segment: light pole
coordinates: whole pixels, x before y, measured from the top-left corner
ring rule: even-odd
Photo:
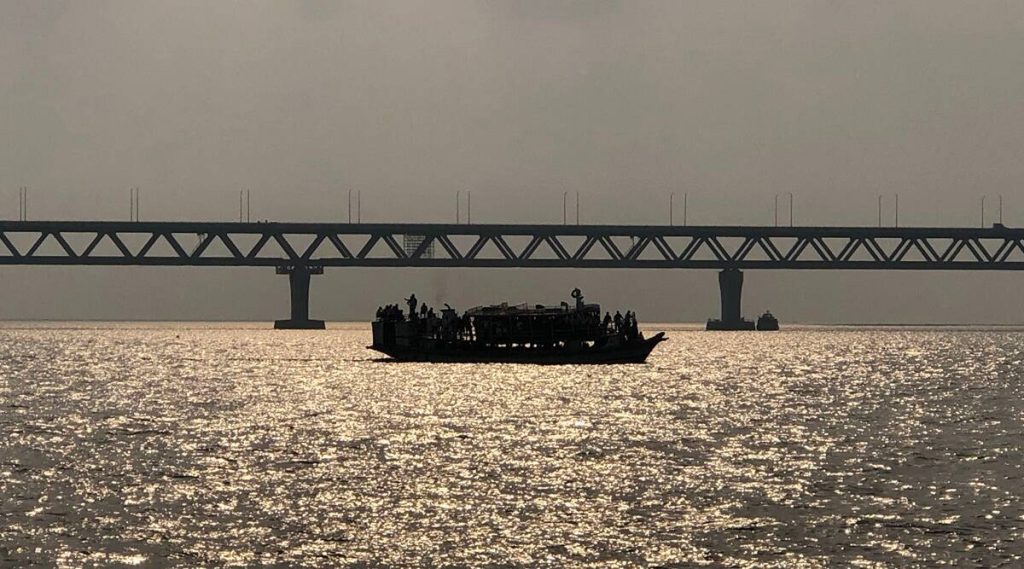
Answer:
[[[670,226],[674,225],[673,219],[674,201],[674,192],[670,194],[670,211],[669,209],[670,217]]]
[[[456,194],[456,224],[460,224],[460,202],[461,190],[458,190]]]
[[[130,221],[139,221],[138,207],[139,199],[139,188],[133,186],[130,190]]]
[[[563,191],[563,225],[567,225],[567,205],[566,207],[567,192]]]
[[[794,196],[792,192],[787,192],[789,197],[789,224],[791,228],[793,225],[793,220],[794,200]]]
[[[251,191],[247,189],[240,190],[239,205],[239,222],[251,222]],[[138,209],[139,199],[138,188],[136,188],[135,200],[136,214],[136,221],[138,221]]]
[[[348,223],[351,224],[352,220],[352,190],[348,188]]]
[[[471,224],[471,191],[467,190],[467,224]]]
[[[687,226],[687,201],[688,193],[684,193],[684,203],[683,222],[683,226]]]
[[[774,226],[778,227],[778,194],[774,194]]]
[[[894,226],[899,228],[899,193],[894,193]],[[879,194],[877,198],[878,208],[878,226],[882,228],[882,210],[883,196]]]
[[[999,213],[999,224],[1002,225],[1003,223],[1003,198],[1001,194],[998,195]]]
[[[576,195],[576,225],[579,225],[579,203],[580,205],[579,197],[579,193],[577,190]]]
[[[981,223],[980,225],[983,229],[985,225],[985,200],[986,196],[983,195],[981,198]]]

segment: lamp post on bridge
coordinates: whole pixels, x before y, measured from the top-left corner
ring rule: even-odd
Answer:
[[[130,190],[130,221],[139,222],[139,209],[138,205],[139,201],[139,188],[133,186]]]
[[[251,222],[251,193],[249,189],[240,190],[239,199],[239,222]],[[138,204],[138,189],[136,189],[136,209]]]
[[[894,210],[895,208],[894,226],[899,228],[899,193],[894,193]],[[883,227],[882,213],[883,195],[879,194],[877,197],[878,219],[878,226]]]
[[[1002,194],[997,194],[998,205],[998,209],[997,213],[998,225],[1003,226],[1003,198]],[[988,196],[984,195],[980,199],[981,207],[981,227],[985,228],[985,201]]]
[[[456,192],[456,224],[461,224],[461,197],[462,189]],[[467,224],[471,224],[471,191],[466,189],[467,199]]]
[[[350,188],[348,191],[348,223],[352,224],[352,191]],[[356,191],[357,203],[357,223],[361,223],[361,191]]]
[[[669,225],[675,225],[675,218],[676,208],[675,204],[676,200],[676,192],[674,191],[669,194]],[[690,192],[684,191],[683,194],[683,227],[686,227],[686,199]]]

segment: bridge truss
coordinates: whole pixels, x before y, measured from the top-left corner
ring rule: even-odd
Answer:
[[[149,222],[93,222],[1,221],[0,226],[0,265],[25,265],[363,267],[677,268],[730,269],[1024,270],[1024,230],[1004,228],[899,228],[827,227],[523,225]]]

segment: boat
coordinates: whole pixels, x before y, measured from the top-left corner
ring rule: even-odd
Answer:
[[[368,348],[384,354],[394,360],[414,362],[564,364],[610,364],[643,363],[658,344],[666,340],[663,331],[648,338],[640,331],[634,313],[627,311],[625,316],[618,312],[613,317],[607,312],[602,320],[600,304],[586,304],[579,289],[574,289],[571,294],[575,304],[564,302],[554,306],[503,303],[472,308],[461,314],[446,304],[439,314],[418,303],[414,294],[406,300],[408,315],[397,305],[378,308],[376,320],[372,322],[373,342]]]
[[[757,319],[756,329],[759,331],[779,331],[779,323],[777,319],[770,311],[766,311]]]

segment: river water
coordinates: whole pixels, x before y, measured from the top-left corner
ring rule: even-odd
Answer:
[[[293,566],[690,567],[770,567],[1021,566],[1024,552],[1023,436],[1024,332],[1004,329],[809,329],[767,333],[708,333],[674,326],[646,365],[594,367],[394,364],[374,360],[365,326],[343,324],[325,332],[276,332],[254,325],[10,323],[0,328],[0,566]]]

